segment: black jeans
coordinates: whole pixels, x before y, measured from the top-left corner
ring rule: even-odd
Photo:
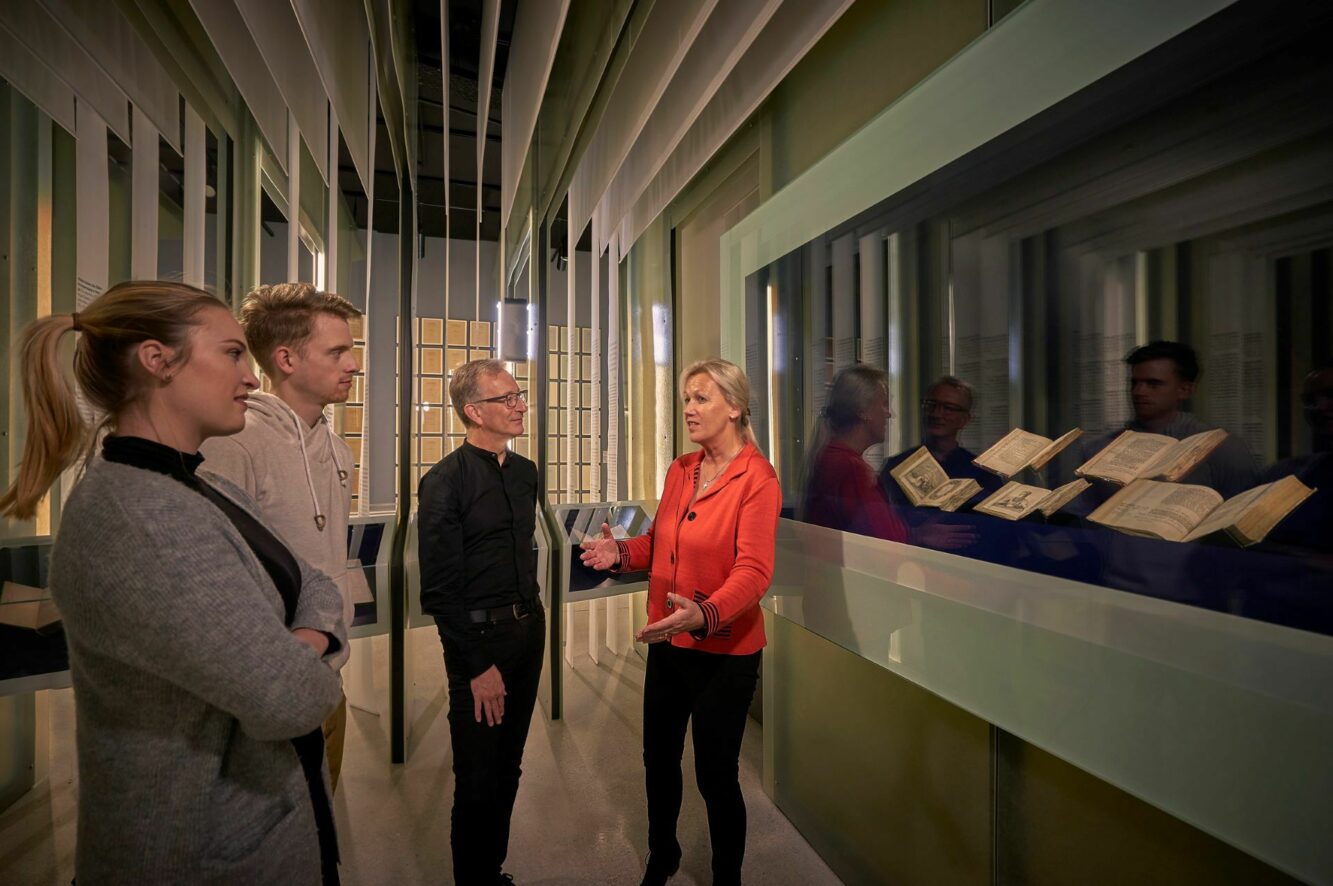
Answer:
[[[472,626],[468,629],[476,642],[481,642],[500,671],[506,689],[502,722],[495,727],[476,721],[468,668],[458,645],[442,635],[449,692],[449,715],[455,787],[452,815],[451,840],[455,882],[461,886],[496,884],[507,854],[510,821],[520,779],[522,757],[537,694],[545,645],[545,620],[539,613],[514,621]]]
[[[748,711],[757,684],[762,652],[741,656],[709,653],[658,643],[649,647],[644,696],[644,756],[648,810],[650,855],[662,861],[679,859],[681,851],[675,832],[682,799],[681,763],[687,726],[692,720],[696,781],[706,804],[712,850],[714,884],[739,883],[746,837],[746,811],[738,777],[739,757]]]

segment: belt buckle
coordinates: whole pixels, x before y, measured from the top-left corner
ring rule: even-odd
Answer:
[[[527,610],[525,606],[522,602],[517,602],[512,605],[512,612],[516,621],[520,621],[532,615]]]

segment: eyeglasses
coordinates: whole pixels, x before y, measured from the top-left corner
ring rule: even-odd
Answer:
[[[942,401],[931,399],[923,399],[920,404],[923,412],[928,413],[938,408],[947,414],[952,415],[967,414],[969,409],[958,405]]]
[[[494,397],[472,401],[473,405],[485,403],[501,403],[508,409],[512,410],[516,408],[519,402],[527,403],[527,391],[519,390],[521,391],[512,392]]]

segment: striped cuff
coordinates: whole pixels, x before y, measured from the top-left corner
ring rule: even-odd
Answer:
[[[704,627],[696,631],[690,632],[692,638],[699,641],[705,640],[716,631],[719,625],[720,619],[716,604],[706,600],[698,603],[705,622]]]
[[[629,571],[630,559],[630,555],[627,542],[618,540],[616,543],[619,554],[619,558],[618,562],[610,567],[609,571],[618,573]]]

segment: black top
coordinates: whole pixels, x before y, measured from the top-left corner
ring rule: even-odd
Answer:
[[[290,550],[266,527],[244,509],[197,477],[196,472],[205,459],[199,453],[185,453],[157,442],[138,437],[107,436],[103,443],[103,457],[108,461],[168,475],[204,496],[224,513],[237,529],[271,578],[282,598],[285,610],[285,624],[290,627],[294,619],[302,584],[300,567]],[[318,728],[307,734],[291,740],[303,770],[311,797],[321,855],[322,880],[326,884],[338,884],[338,855],[336,832],[323,776],[324,760],[323,730]],[[329,634],[329,652],[336,651],[338,641]]]
[[[466,442],[434,466],[421,480],[418,492],[418,529],[422,612],[436,617],[441,629],[460,642],[476,675],[491,667],[478,651],[470,650],[466,630],[469,611],[495,608],[532,600],[537,596],[536,553],[533,542],[539,475],[534,462],[509,451],[502,464],[494,453]]]

